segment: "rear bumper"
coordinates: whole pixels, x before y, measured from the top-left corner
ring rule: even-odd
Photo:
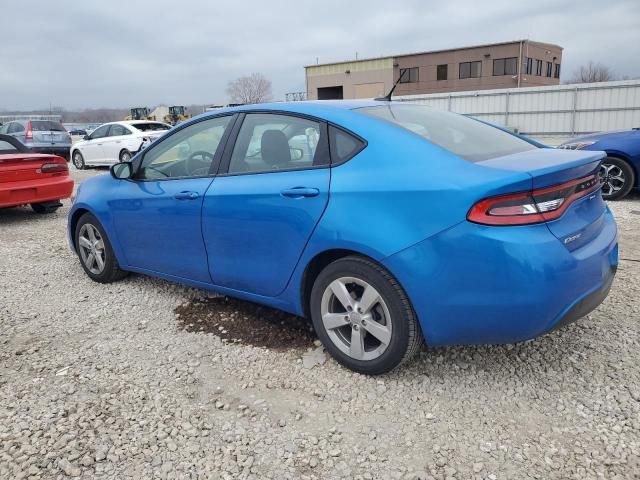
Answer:
[[[416,312],[428,344],[435,345],[512,343],[531,339],[560,327],[585,315],[599,305],[607,295],[614,277],[618,261],[617,228],[611,213],[607,210],[602,221],[602,228],[598,235],[580,248],[570,252],[543,224],[523,227],[489,227],[463,222],[435,236],[385,259],[383,263],[398,279],[406,291]]]
[[[67,159],[69,158],[70,151],[71,145],[67,146],[28,146],[34,153],[41,153],[52,154],[60,156]]]
[[[69,198],[72,193],[74,183],[70,176],[60,176],[58,177],[52,177],[36,181],[13,182],[7,183],[0,183],[0,207],[10,207],[33,203],[37,203],[62,199]]]

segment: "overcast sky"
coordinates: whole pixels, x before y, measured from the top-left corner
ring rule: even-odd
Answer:
[[[491,0],[438,1],[400,0],[245,1],[191,0],[114,0],[8,1],[2,5],[0,17],[0,110],[46,108],[51,104],[68,108],[103,107],[127,107],[137,105],[227,103],[226,86],[229,81],[246,73],[261,72],[272,81],[274,97],[280,99],[287,92],[304,90],[304,65],[350,59],[358,52],[360,58],[480,44],[526,38],[564,46],[562,76],[565,81],[580,64],[592,60],[606,64],[619,75],[640,77],[640,0],[511,1]]]

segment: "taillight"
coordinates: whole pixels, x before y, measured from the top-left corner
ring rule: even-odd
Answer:
[[[28,121],[26,127],[25,141],[33,140],[33,136],[32,123],[31,121]]]
[[[476,203],[470,210],[467,216],[468,221],[486,225],[522,225],[539,223],[554,220],[560,217],[572,202],[593,192],[600,188],[600,184],[597,174],[582,178],[554,186],[530,191],[497,196],[484,199]]]
[[[53,173],[68,172],[68,168],[66,163],[44,163],[40,168],[41,173]]]

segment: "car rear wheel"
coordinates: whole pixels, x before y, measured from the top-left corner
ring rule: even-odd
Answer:
[[[406,294],[390,273],[375,263],[362,257],[350,256],[331,263],[319,274],[312,289],[310,301],[311,315],[315,330],[327,350],[338,362],[356,372],[373,375],[385,373],[407,361],[417,352],[423,342],[420,327]]]
[[[101,283],[110,283],[125,277],[129,273],[120,269],[111,245],[105,231],[95,216],[86,212],[79,220],[76,226],[75,233],[75,242],[76,248],[82,267],[90,278],[95,281]]]
[[[130,152],[127,150],[122,150],[119,156],[119,161],[122,162],[126,162],[130,161],[132,156]]]
[[[600,173],[600,178],[602,185],[602,195],[605,200],[615,200],[620,199],[627,195],[633,187],[635,180],[634,172],[630,165],[625,161],[615,157],[606,157],[601,164]]]
[[[52,202],[32,203],[31,207],[35,213],[42,214],[50,214],[55,212],[63,205],[58,201],[50,201]]]
[[[82,170],[86,168],[85,162],[83,156],[79,150],[77,150],[73,152],[72,159],[74,165],[78,170]]]

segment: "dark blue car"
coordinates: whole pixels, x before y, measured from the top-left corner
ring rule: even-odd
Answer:
[[[623,198],[634,188],[640,188],[640,128],[634,128],[630,130],[600,133],[583,136],[562,144],[559,148],[574,150],[606,151],[607,156],[603,161],[601,166],[600,175],[603,186],[602,195],[605,200],[615,200]]]
[[[383,373],[408,360],[425,339],[428,345],[507,343],[531,339],[586,315],[606,297],[615,274],[618,258],[616,224],[601,195],[598,173],[604,153],[541,148],[517,136],[469,118],[416,105],[374,101],[277,103],[218,110],[182,123],[129,161],[113,165],[111,173],[86,180],[79,189],[68,219],[69,240],[89,278],[106,284],[134,271],[256,302],[310,318],[321,341],[339,362],[360,373]]]

